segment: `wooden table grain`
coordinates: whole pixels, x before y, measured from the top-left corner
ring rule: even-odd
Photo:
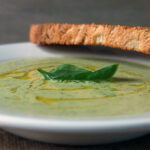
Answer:
[[[114,24],[129,25],[150,26],[150,0],[88,0],[19,0],[0,0],[0,44],[28,41],[28,35],[30,24],[35,23],[56,22],[65,23],[91,23]],[[0,150],[75,150],[73,149],[82,150],[120,150],[150,150],[150,134],[143,137],[125,142],[95,146],[86,146],[82,147],[57,145],[37,142],[19,137],[6,132],[0,128]]]
[[[26,139],[22,138],[6,132],[4,130],[0,130],[0,150],[149,150],[150,148],[150,135],[145,136],[140,138],[124,142],[120,142],[118,143],[101,145],[91,146],[71,146],[59,145],[44,143],[39,142]]]

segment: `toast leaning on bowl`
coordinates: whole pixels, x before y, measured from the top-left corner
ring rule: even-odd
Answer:
[[[144,27],[136,26],[138,27],[130,26],[111,25],[99,24],[59,24],[49,23],[47,24],[35,24],[31,25],[30,30],[30,41],[34,43],[43,44],[55,44],[76,45],[101,45],[124,49],[127,50],[133,50],[145,53],[150,53],[150,27]]]

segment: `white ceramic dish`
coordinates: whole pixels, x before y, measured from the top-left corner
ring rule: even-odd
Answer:
[[[150,129],[150,113],[141,114],[132,116],[116,117],[110,118],[106,118],[95,120],[65,120],[59,119],[55,120],[50,118],[41,118],[37,116],[32,118],[25,116],[16,115],[12,115],[11,112],[5,112],[4,110],[0,112],[0,126],[4,129],[10,132],[20,136],[36,140],[60,144],[87,145],[107,143],[125,140],[133,138],[149,133]],[[100,47],[91,48],[93,47],[78,47],[78,51],[76,47],[67,47],[61,46],[41,47],[28,43],[20,43],[18,44],[9,44],[0,46],[0,61],[4,61],[9,60],[20,58],[52,56],[59,55],[73,55],[72,51],[64,51],[64,49],[71,49],[75,50],[74,55],[96,55],[99,57],[109,57],[119,59],[127,59],[130,61],[138,61],[138,62],[150,64],[150,56],[142,54],[140,54],[133,52],[114,50],[101,49],[98,53],[97,51]],[[88,48],[89,54],[86,53]],[[82,48],[82,52],[80,51]]]

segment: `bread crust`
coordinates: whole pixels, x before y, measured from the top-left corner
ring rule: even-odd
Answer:
[[[31,25],[30,30],[30,41],[34,43],[41,44],[50,44],[81,45],[101,45],[124,49],[127,50],[133,50],[149,54],[150,52],[150,27],[130,26],[111,25],[103,24],[60,24],[49,23],[45,24],[35,24]]]

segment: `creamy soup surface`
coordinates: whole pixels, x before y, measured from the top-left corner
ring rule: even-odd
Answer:
[[[16,60],[5,62],[0,62],[0,107],[9,111],[10,112],[15,113],[25,114],[31,116],[35,116],[61,118],[92,118],[107,117],[141,113],[150,111],[150,67],[145,65],[138,64],[114,60],[101,59],[82,57],[71,57],[56,57],[34,58],[28,59]],[[92,81],[59,81],[45,80],[42,76],[37,70],[39,67],[43,69],[48,71],[53,68],[60,64],[71,64],[90,70],[96,70],[115,63],[119,63],[120,65],[118,70],[112,79],[105,81],[100,81],[96,82]]]

